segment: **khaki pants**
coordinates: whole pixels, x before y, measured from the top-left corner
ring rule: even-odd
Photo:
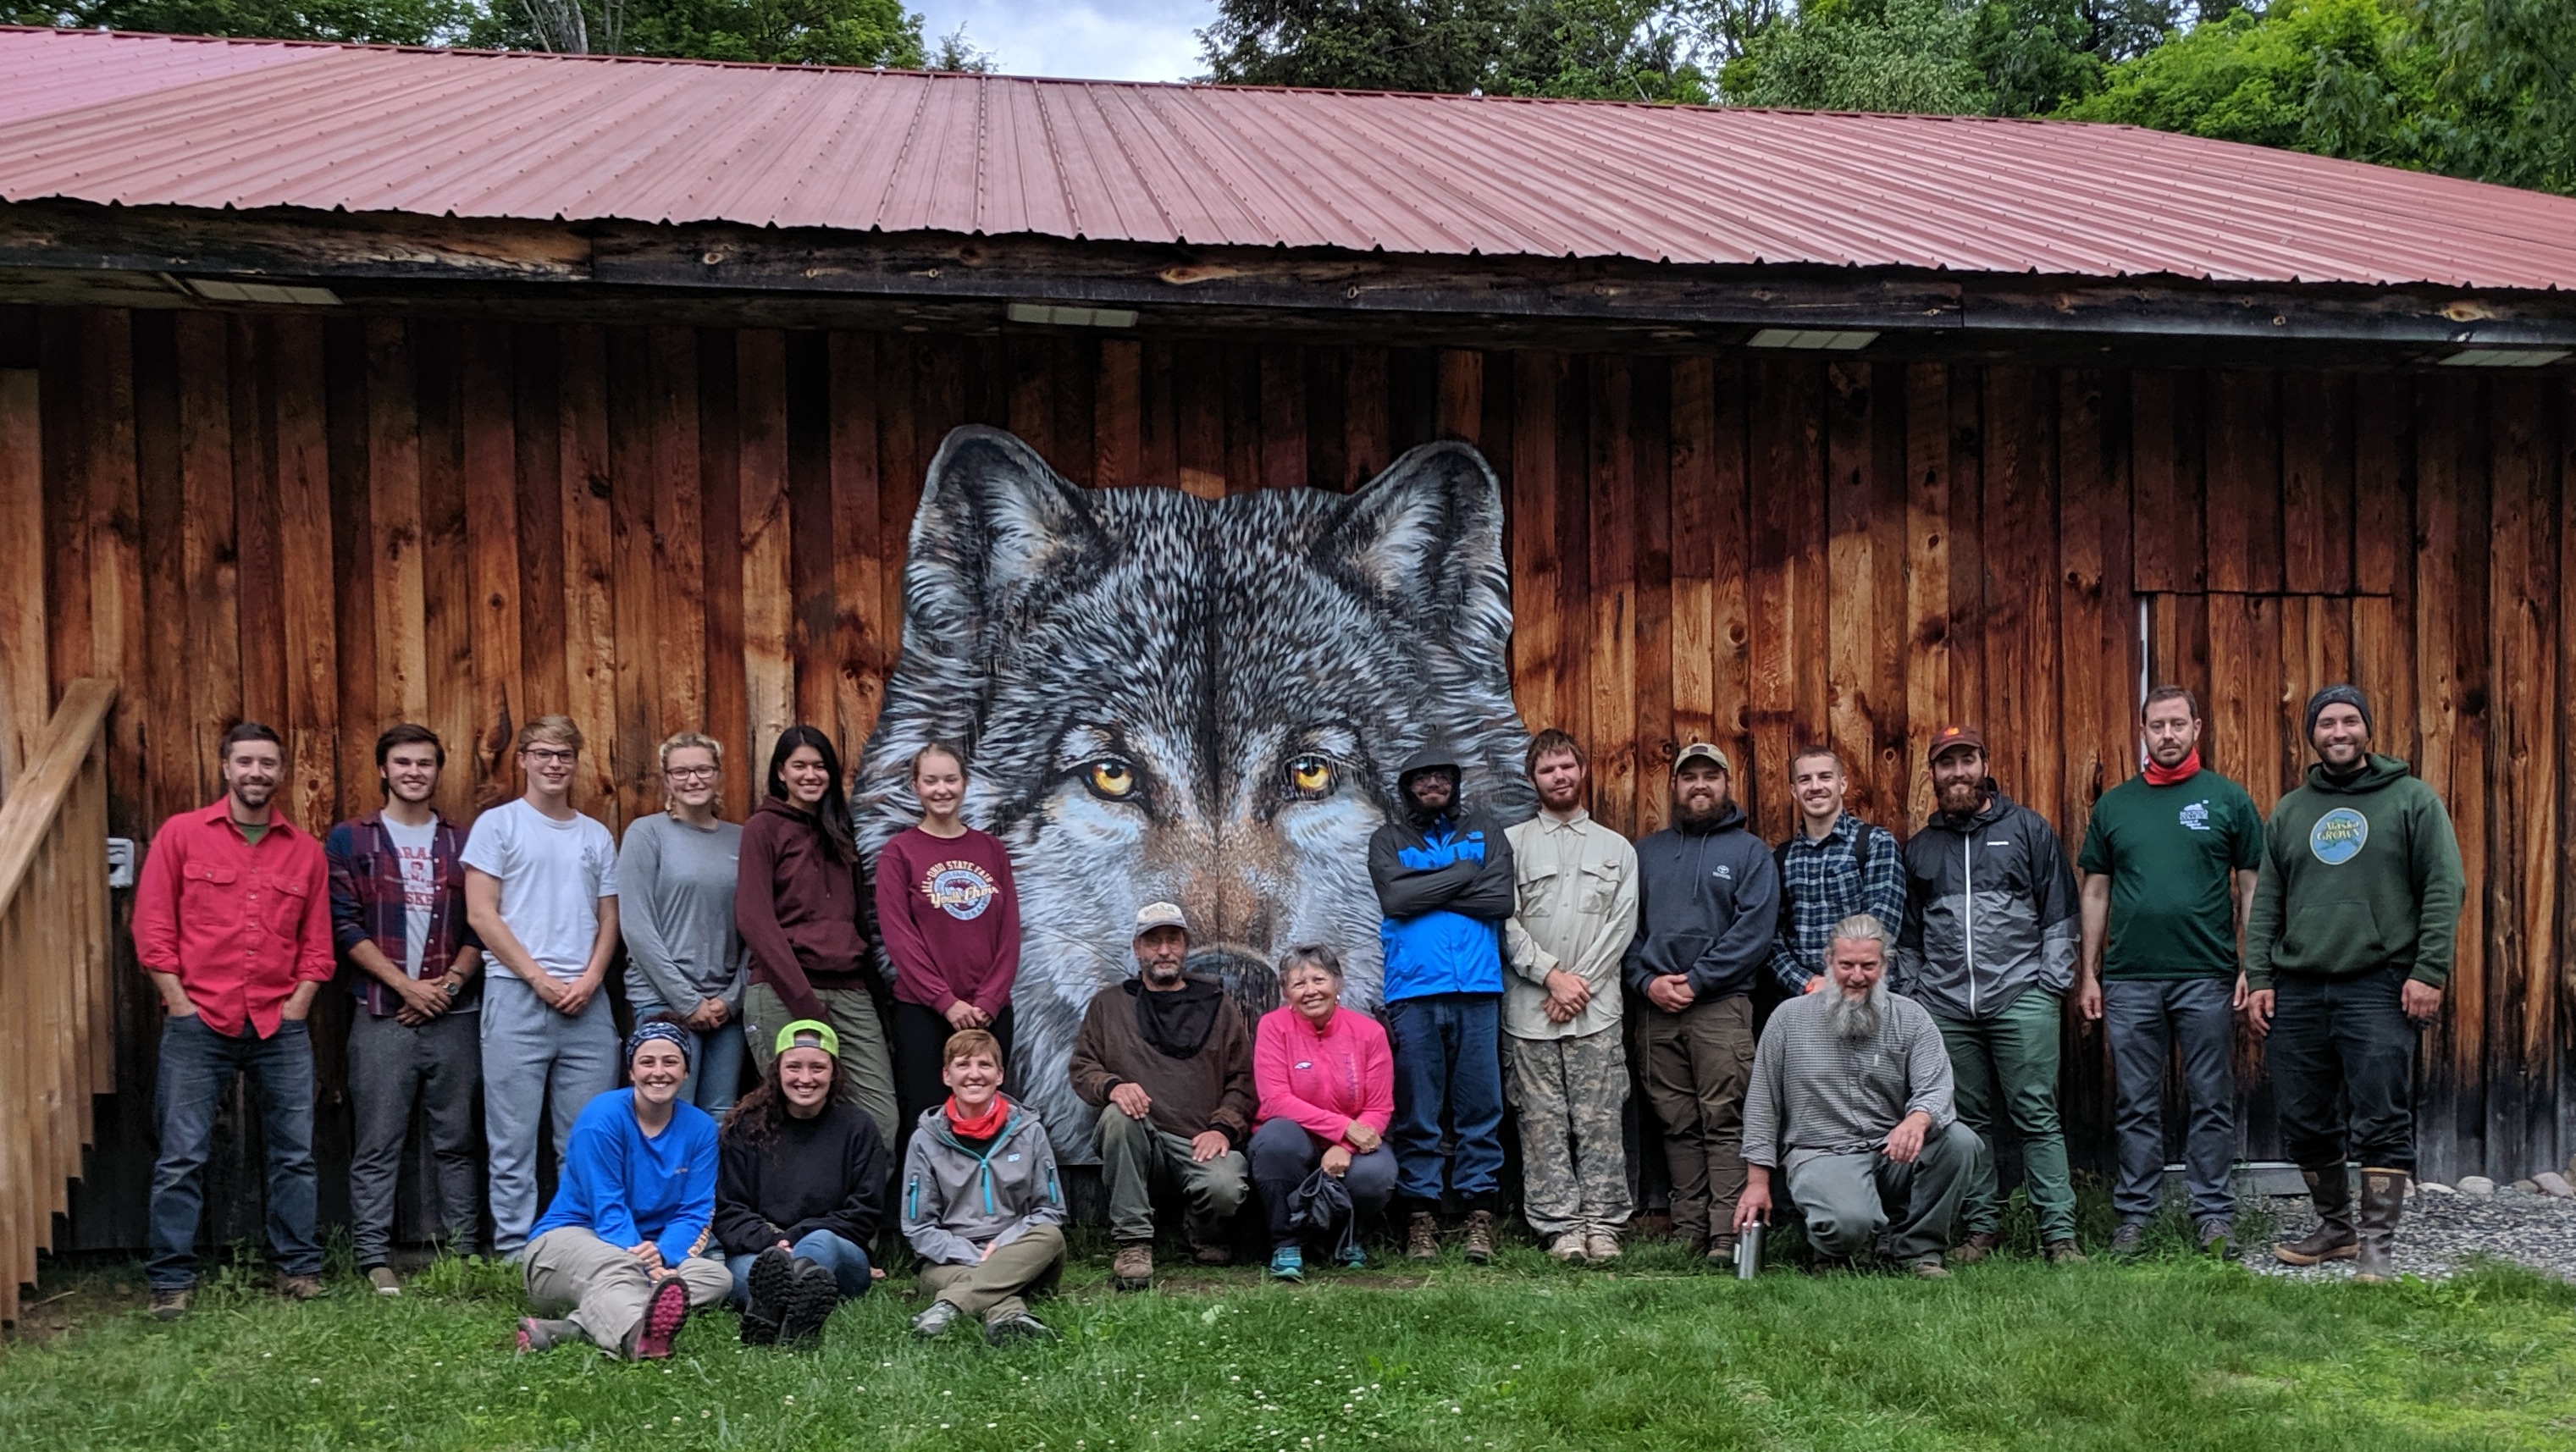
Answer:
[[[625,1356],[654,1296],[655,1284],[643,1261],[584,1228],[562,1227],[545,1232],[528,1243],[522,1258],[528,1295],[536,1315],[566,1314],[594,1344],[617,1355]],[[679,1269],[693,1311],[724,1300],[732,1284],[732,1275],[723,1261],[701,1255],[689,1257]]]
[[[1742,994],[1696,1004],[1676,1015],[1648,1006],[1641,1016],[1645,1090],[1649,1105],[1662,1127],[1671,1185],[1671,1213],[1675,1229],[1694,1245],[1703,1245],[1715,1236],[1731,1235],[1735,1207],[1746,1178],[1741,1155],[1742,1113],[1754,1051],[1751,997]]]
[[[812,990],[824,1007],[839,1042],[838,1069],[844,1092],[875,1124],[891,1156],[903,1128],[898,1115],[892,1060],[873,998],[865,989],[817,989]],[[775,1058],[774,1041],[779,1031],[795,1018],[778,994],[764,983],[747,984],[743,1001],[743,1030],[758,1073],[765,1079]]]
[[[995,1250],[978,1265],[926,1264],[917,1273],[917,1285],[923,1293],[953,1305],[967,1315],[982,1315],[989,1324],[1028,1312],[1024,1296],[1051,1293],[1060,1274],[1067,1251],[1061,1230],[1054,1225],[1035,1226]]]
[[[1584,1035],[1541,1039],[1505,1038],[1506,1095],[1518,1112],[1523,1158],[1523,1215],[1542,1238],[1568,1233],[1619,1234],[1631,1214],[1622,1123],[1628,1088],[1627,1061],[1619,1030],[1615,1026]]]
[[[1098,1119],[1102,1179],[1109,1203],[1110,1228],[1114,1239],[1121,1243],[1152,1242],[1155,1232],[1151,1191],[1158,1172],[1179,1187],[1185,1204],[1189,1240],[1194,1247],[1222,1243],[1224,1224],[1244,1203],[1250,1187],[1245,1154],[1231,1150],[1206,1161],[1193,1161],[1192,1140],[1156,1129],[1150,1120],[1135,1120],[1113,1104],[1103,1109]]]

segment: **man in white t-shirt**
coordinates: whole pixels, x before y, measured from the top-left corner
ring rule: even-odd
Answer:
[[[601,990],[619,935],[614,841],[603,823],[574,811],[569,798],[583,735],[564,715],[545,715],[530,721],[518,737],[518,762],[527,784],[524,796],[480,816],[463,854],[469,921],[494,963],[480,1019],[494,1252],[515,1262],[537,1213],[537,1128],[551,1096],[552,1139],[560,1156],[580,1112],[596,1094],[615,1088],[619,1056],[610,1004]]]

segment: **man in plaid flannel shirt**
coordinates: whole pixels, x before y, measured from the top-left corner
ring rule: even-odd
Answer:
[[[1897,933],[1904,922],[1907,894],[1899,842],[1891,832],[1845,812],[1846,783],[1841,762],[1832,748],[1813,744],[1797,751],[1790,764],[1790,787],[1801,814],[1800,828],[1775,850],[1783,900],[1778,936],[1767,964],[1770,972],[1785,991],[1795,997],[1824,986],[1823,956],[1832,927],[1855,914],[1868,913]]]

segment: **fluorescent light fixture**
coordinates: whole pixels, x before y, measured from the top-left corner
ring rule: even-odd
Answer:
[[[2571,350],[2542,348],[2485,348],[2471,347],[2452,354],[2439,361],[2445,366],[2478,367],[2541,367],[2569,358]]]
[[[1133,309],[1103,308],[1027,303],[1011,303],[1006,313],[1011,322],[1056,326],[1122,328],[1134,326],[1139,314]]]
[[[338,306],[343,301],[330,289],[322,287],[236,281],[190,277],[183,280],[188,289],[203,299],[220,302],[276,304],[300,306]]]
[[[1758,330],[1747,342],[1747,346],[1756,348],[1829,351],[1854,351],[1867,347],[1880,335],[1874,331],[1772,329]]]

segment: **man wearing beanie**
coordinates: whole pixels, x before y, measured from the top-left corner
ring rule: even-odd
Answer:
[[[2249,1028],[2269,1038],[2268,1061],[2287,1147],[2310,1187],[2320,1223],[2310,1235],[2274,1246],[2277,1259],[2297,1266],[2354,1258],[2356,1280],[2389,1281],[2393,1238],[2414,1166],[2412,1073],[2418,1032],[2437,1018],[2452,959],[2465,875],[2445,804],[2403,761],[2367,751],[2371,727],[2367,698],[2352,685],[2335,685],[2315,693],[2306,707],[2306,731],[2319,760],[2272,812],[2245,944]],[[2348,1155],[2362,1166],[2358,1213],[2346,1167]]]

